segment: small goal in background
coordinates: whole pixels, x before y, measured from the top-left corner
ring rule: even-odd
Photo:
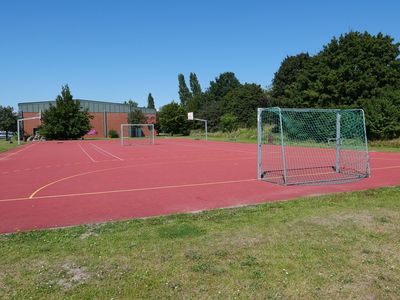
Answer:
[[[154,124],[121,124],[120,131],[120,142],[122,146],[134,145],[139,144],[149,144],[154,145]]]

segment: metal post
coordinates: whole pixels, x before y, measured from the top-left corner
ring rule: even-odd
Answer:
[[[341,114],[339,110],[336,114],[336,162],[335,169],[337,173],[340,173],[340,156],[341,138]]]
[[[193,118],[193,120],[195,120],[199,121],[204,122],[205,126],[205,139],[207,142],[208,138],[208,131],[207,120],[203,119]]]
[[[367,165],[366,167],[367,177],[370,177],[370,164],[368,148],[368,142],[367,138],[366,127],[365,114],[363,109],[361,109],[363,119],[364,133],[365,148],[366,156],[366,161]]]
[[[121,124],[120,127],[120,143],[122,147],[123,145],[123,124]]]
[[[103,124],[104,138],[107,139],[107,113],[105,110],[103,113]]]
[[[154,135],[155,134],[154,130],[155,132],[154,128],[154,124],[151,124],[150,129],[151,127],[151,144],[154,144]]]
[[[260,108],[258,108],[257,113],[257,130],[258,150],[257,169],[257,179],[260,180],[262,179],[262,135],[261,117],[262,109]]]
[[[284,185],[286,185],[287,179],[287,174],[285,158],[284,141],[283,134],[283,130],[282,113],[281,108],[278,108],[279,113],[280,127],[280,128],[281,146],[283,170],[283,177]]]
[[[18,145],[20,145],[20,121],[18,118],[17,123],[17,133]]]
[[[205,120],[205,138],[206,142],[208,139],[208,133],[207,120]]]

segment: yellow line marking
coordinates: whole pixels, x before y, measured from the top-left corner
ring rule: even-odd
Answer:
[[[115,155],[114,155],[111,153],[101,148],[94,144],[90,144],[93,146],[97,148],[107,154],[113,157],[118,159],[119,160],[123,161],[123,159]]]
[[[169,189],[202,186],[207,186],[223,184],[228,184],[246,182],[252,182],[258,180],[253,178],[251,179],[246,179],[227,181],[212,182],[200,183],[187,184],[181,185],[159,186],[154,187],[142,188],[125,189],[104,191],[79,193],[63,194],[56,195],[38,196],[32,200],[40,199],[57,198],[65,197],[84,196],[90,195],[109,194],[114,193],[135,192],[155,190]],[[0,202],[8,202],[26,200],[32,199],[31,197],[21,197],[23,198],[0,199]],[[396,168],[400,168],[400,166],[395,166],[391,167],[374,168],[373,170],[391,169]],[[83,174],[77,174],[78,176]]]
[[[89,157],[92,162],[96,162],[83,148],[80,143],[79,145],[78,143],[78,145],[85,154]]]
[[[3,157],[0,157],[0,160],[2,160],[6,158],[10,157],[16,154],[26,150],[36,145],[38,143],[34,143],[34,144],[29,145],[18,151],[16,151],[12,153],[10,153],[10,154]]]
[[[163,163],[156,163],[136,164],[132,165],[115,167],[103,169],[84,172],[65,177],[49,183],[41,187],[33,192],[29,197],[29,199],[32,199],[37,193],[46,188],[54,184],[73,178],[90,174],[102,172],[106,171],[110,171],[119,169],[123,169],[135,167],[149,166],[156,165],[162,165],[175,164],[178,162],[167,162]],[[222,161],[220,160],[204,160],[200,161],[201,160],[195,162],[209,162]],[[188,161],[182,161],[178,163],[193,163],[193,159]],[[240,159],[227,159],[224,161],[234,160],[236,161]],[[243,158],[239,160],[254,159],[252,158]]]
[[[159,186],[154,187],[142,188],[124,189],[92,192],[74,193],[68,194],[48,195],[35,197],[34,200],[42,199],[57,198],[68,197],[83,196],[96,195],[117,193],[136,192],[156,190],[183,188],[203,186],[209,186],[216,185],[237,183],[257,181],[258,180],[253,178],[251,179],[246,179],[226,181],[214,182],[196,183],[179,185]],[[8,202],[15,201],[28,200],[32,198],[15,198],[13,199],[4,199],[0,200],[0,202]]]

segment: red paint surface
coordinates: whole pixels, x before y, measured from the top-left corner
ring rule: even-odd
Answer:
[[[0,233],[81,224],[142,217],[260,203],[270,201],[292,199],[301,196],[367,189],[376,187],[400,185],[400,153],[370,153],[371,161],[371,177],[357,182],[335,185],[305,186],[290,186],[286,187],[256,180],[257,149],[255,144],[249,144],[165,139],[156,141],[155,146],[140,144],[121,148],[118,141],[89,141],[43,142],[28,145],[0,154],[0,224]]]

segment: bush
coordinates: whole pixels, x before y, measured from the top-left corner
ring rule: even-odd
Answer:
[[[108,133],[109,137],[112,138],[118,138],[119,136],[116,130],[112,129],[110,129]]]

